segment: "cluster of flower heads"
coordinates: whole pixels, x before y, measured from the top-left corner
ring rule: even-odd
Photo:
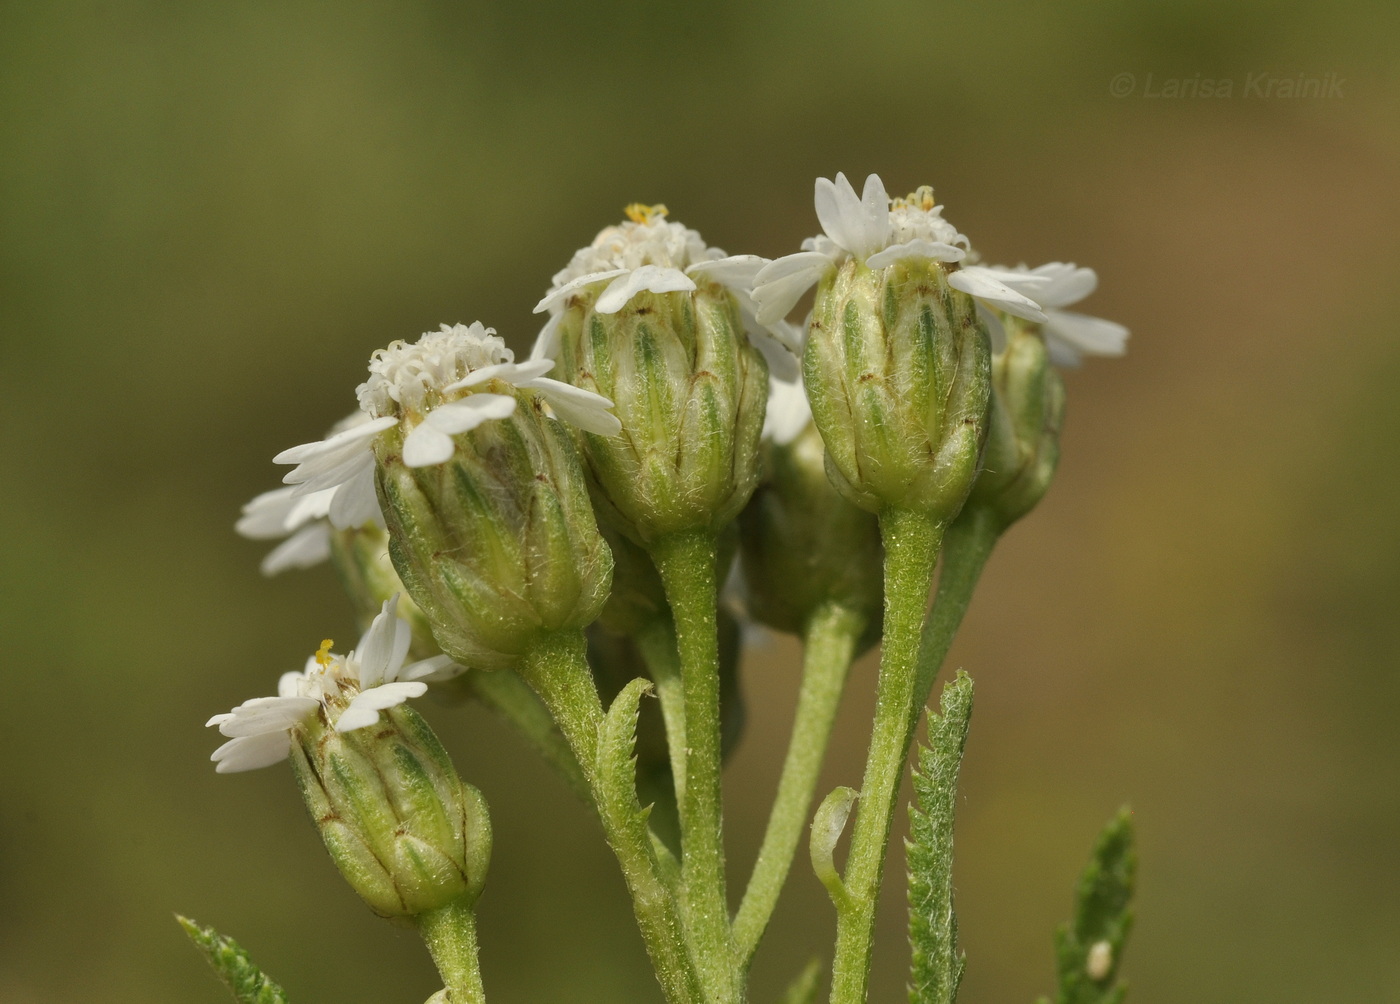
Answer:
[[[236,530],[253,539],[286,539],[262,561],[265,575],[322,562],[332,551],[332,530],[385,525],[375,488],[375,441],[392,428],[402,433],[401,458],[408,468],[447,463],[457,449],[453,438],[489,422],[509,418],[525,400],[546,414],[596,436],[611,437],[621,429],[609,398],[549,377],[559,353],[559,333],[569,305],[587,295],[594,314],[615,315],[640,294],[687,293],[708,285],[731,297],[745,333],[766,360],[772,378],[763,434],[780,445],[794,440],[812,419],[799,368],[805,327],[787,319],[807,291],[852,259],[872,271],[919,259],[943,264],[949,286],[973,298],[997,345],[1002,340],[1001,314],[1038,325],[1054,363],[1075,366],[1084,355],[1121,356],[1129,332],[1120,324],[1064,310],[1093,292],[1098,282],[1094,270],[1056,261],[1036,268],[985,266],[925,186],[905,198],[891,199],[878,175],[869,175],[860,194],[842,174],[815,182],[815,209],[823,232],[803,242],[801,251],[773,260],[754,255],[728,255],[685,226],[668,220],[665,206],[627,206],[627,221],[605,228],[558,273],[534,311],[549,314],[528,360],[520,363],[494,331],[479,324],[444,326],[412,343],[397,340],[371,356],[368,379],[357,388],[358,410],[332,428],[325,439],[284,450],[273,461],[294,466],[282,488],[261,494],[246,505]],[[318,710],[341,732],[375,722],[379,711],[423,692],[425,679],[443,678],[452,660],[442,657],[405,667],[409,627],[393,614],[397,596],[384,607],[356,649],[342,658],[320,650],[302,672],[283,675],[277,697],[255,699],[209,721],[231,739],[213,755],[222,772],[262,766],[286,757],[291,730]]]

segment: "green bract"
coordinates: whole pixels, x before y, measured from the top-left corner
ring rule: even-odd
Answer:
[[[854,504],[874,513],[892,507],[924,513],[944,522],[953,518],[961,507],[976,474],[990,392],[990,344],[971,297],[949,286],[944,266],[929,259],[907,258],[875,271],[851,257],[824,278],[818,288],[802,367],[814,418],[827,447],[827,468],[833,485]]]

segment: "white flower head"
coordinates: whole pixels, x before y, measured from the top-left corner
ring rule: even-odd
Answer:
[[[667,222],[668,210],[664,205],[645,206],[636,202],[625,209],[628,221],[603,229],[589,246],[576,252],[568,265],[553,277],[551,288],[535,307],[535,313],[548,312],[550,316],[539,334],[530,358],[553,359],[558,351],[558,328],[568,302],[596,284],[607,282],[592,306],[598,314],[615,314],[641,292],[663,293],[696,291],[698,281],[717,284],[735,295],[746,330],[774,373],[784,380],[796,379],[801,334],[789,324],[759,322],[752,291],[756,275],[770,260],[754,255],[728,255],[720,249],[707,245],[699,233],[676,222]]]
[[[548,359],[515,363],[513,354],[492,329],[476,324],[444,326],[412,343],[399,340],[371,355],[369,378],[356,389],[364,420],[321,441],[293,448],[274,457],[275,462],[298,465],[283,480],[295,487],[294,498],[334,487],[338,488],[327,516],[333,526],[344,528],[363,524],[344,521],[377,504],[375,500],[373,440],[380,432],[404,423],[403,463],[412,468],[444,463],[456,452],[453,436],[513,414],[518,404],[516,390],[537,393],[557,418],[599,435],[614,435],[621,429],[607,398],[543,376],[555,365]]]
[[[853,258],[872,269],[884,268],[904,259],[925,259],[959,266],[948,276],[948,284],[999,310],[1042,323],[1046,319],[1037,302],[1020,290],[1004,283],[985,268],[967,263],[971,243],[944,217],[930,187],[923,186],[904,199],[891,200],[879,176],[869,175],[859,196],[842,173],[833,181],[819,177],[815,187],[815,209],[824,233],[803,242],[803,251],[774,260],[757,274],[752,295],[758,305],[757,320],[768,324],[787,315],[804,293],[834,268]]]
[[[404,666],[411,639],[410,626],[396,615],[398,594],[386,601],[355,649],[343,656],[330,652],[332,642],[326,639],[300,672],[285,673],[279,681],[277,696],[251,699],[223,714],[212,716],[205,726],[216,726],[228,740],[210,756],[220,774],[262,768],[285,759],[290,752],[294,730],[317,712],[339,733],[370,726],[380,720],[380,712],[423,694],[428,687],[421,679],[441,670],[442,656]]]
[[[1042,327],[1051,361],[1062,366],[1077,366],[1085,355],[1115,357],[1125,355],[1129,329],[1115,322],[1061,309],[1088,297],[1097,287],[1098,279],[1093,269],[1062,262],[1052,262],[1031,269],[1022,264],[1014,268],[992,267],[986,269],[1005,283],[1014,286],[1030,281],[1039,281],[1034,294],[1046,317]]]

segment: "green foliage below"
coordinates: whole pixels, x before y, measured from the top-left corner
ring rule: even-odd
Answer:
[[[813,958],[809,962],[783,993],[778,1004],[817,1004],[823,968],[820,958]]]
[[[920,748],[918,767],[914,774],[915,804],[911,806],[911,840],[906,843],[908,864],[909,936],[912,954],[909,993],[910,1004],[953,1004],[965,969],[965,956],[958,947],[956,918],[953,907],[952,866],[954,816],[957,782],[972,710],[973,688],[971,677],[961,672],[945,687],[941,701],[941,715],[929,715],[929,748]]]
[[[1136,858],[1130,812],[1125,806],[1104,829],[1076,891],[1074,918],[1056,932],[1058,991],[1054,1004],[1122,1004],[1128,989],[1116,980],[1133,917],[1130,905],[1136,869]],[[1042,998],[1039,1004],[1050,1004],[1049,998]]]
[[[232,939],[221,935],[211,927],[203,927],[186,917],[177,915],[176,919],[216,972],[228,987],[240,1004],[287,1004],[287,998],[283,990],[266,976],[251,960],[245,950]]]

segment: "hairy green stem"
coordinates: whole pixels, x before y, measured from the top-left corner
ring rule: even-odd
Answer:
[[[445,906],[417,915],[414,920],[443,980],[450,1004],[484,1004],[485,996],[480,973],[474,912],[463,898]]]
[[[967,507],[948,528],[943,544],[941,569],[932,609],[924,626],[918,659],[918,672],[915,690],[916,701],[910,710],[914,720],[910,727],[915,729],[920,714],[929,701],[934,683],[965,614],[980,576],[1004,527],[988,507]]]
[[[741,965],[747,967],[772,915],[807,822],[819,774],[858,639],[866,627],[866,617],[834,602],[814,610],[805,627],[802,677],[792,733],[763,841],[748,885],[734,921],[734,939]]]
[[[681,670],[686,739],[683,793],[679,792],[682,845],[681,882],[690,936],[709,998],[715,1004],[742,1000],[742,990],[738,976],[729,919],[722,838],[721,789],[720,689],[717,626],[716,542],[708,529],[674,533],[651,544],[650,553],[662,578],[675,625]]]
[[[587,802],[592,804],[592,793],[577,759],[539,698],[513,670],[491,671],[472,671],[467,674],[470,690],[479,700],[508,724],[559,774],[572,790]]]
[[[525,654],[520,673],[548,707],[580,765],[591,790],[609,844],[618,861],[633,900],[634,912],[654,968],[669,1004],[697,1004],[704,999],[675,902],[663,881],[645,820],[637,804],[635,790],[626,793],[604,790],[609,781],[598,770],[599,731],[605,714],[586,661],[586,643],[581,631],[567,631],[543,635]]]
[[[831,1004],[863,1004],[868,983],[876,908],[897,797],[913,732],[910,709],[914,702],[921,629],[944,527],[927,514],[889,508],[879,516],[885,550],[884,629],[875,718],[843,882],[850,897],[846,909],[838,910],[837,937],[832,966]]]

